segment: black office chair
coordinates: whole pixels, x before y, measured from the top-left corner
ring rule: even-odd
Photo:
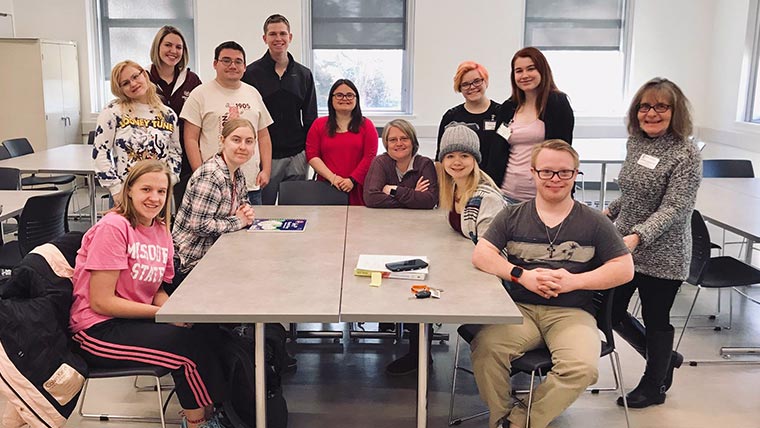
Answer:
[[[0,190],[21,190],[20,174],[20,170],[14,168],[0,167]]]
[[[750,160],[742,159],[705,159],[703,162],[703,177],[708,178],[754,178],[754,173],[752,163]]]
[[[753,267],[735,258],[728,256],[711,257],[709,231],[699,211],[694,210],[691,217],[692,239],[692,256],[689,277],[686,282],[698,287],[675,348],[677,352],[684,335],[700,292],[704,288],[729,288],[747,297],[744,293],[734,287],[756,284],[760,284],[760,270]],[[731,313],[729,319],[729,326],[725,329],[732,329],[732,305],[729,305]],[[758,302],[750,297],[750,301]],[[729,299],[733,298],[731,293]]]
[[[0,249],[0,269],[11,269],[19,264],[24,256],[37,246],[48,242],[68,232],[67,215],[68,204],[73,190],[57,192],[45,195],[35,196],[28,199],[19,217],[18,234],[18,240],[7,242]]]
[[[8,150],[8,149],[3,146],[0,145],[0,160],[3,160],[11,158],[11,156]]]
[[[75,176],[70,174],[64,175],[39,176],[32,174],[31,176],[22,178],[21,185],[26,186],[53,185],[55,186],[69,184],[75,180]],[[22,137],[23,138],[16,138],[3,141],[3,145],[7,150],[11,157],[16,157],[34,153],[33,148],[27,139]]]
[[[163,388],[160,378],[171,372],[168,368],[153,366],[140,367],[116,369],[105,369],[93,367],[89,367],[89,373],[85,381],[81,395],[78,410],[79,415],[85,419],[97,419],[102,421],[115,420],[138,422],[160,422],[162,428],[166,428],[166,424],[165,413],[173,391],[164,400],[162,392]],[[155,382],[155,386],[144,390],[156,391],[159,405],[159,417],[153,417],[130,415],[117,415],[101,413],[83,412],[84,404],[86,397],[89,381],[92,379],[102,379],[122,377],[132,377],[145,376],[153,378]],[[169,423],[179,424],[181,421],[170,421]]]
[[[348,205],[348,193],[339,190],[328,183],[323,181],[307,180],[302,180],[298,181],[284,181],[280,183],[278,205]]]
[[[597,326],[604,336],[601,345],[600,359],[609,355],[613,370],[614,387],[596,388],[589,388],[590,392],[595,393],[602,391],[618,391],[624,398],[626,394],[623,384],[622,372],[619,355],[615,348],[611,317],[614,289],[595,292],[594,299],[594,306],[596,310]],[[513,393],[528,393],[526,426],[530,426],[530,414],[532,406],[534,383],[536,376],[543,377],[553,366],[550,352],[545,347],[527,352],[521,357],[511,362],[511,375],[513,376],[519,373],[527,373],[530,377],[530,388],[526,391],[513,391]],[[459,370],[473,375],[472,370],[459,365],[460,343],[460,338],[470,344],[481,326],[477,325],[464,324],[459,327],[452,378],[452,385],[448,423],[449,426],[458,425],[467,420],[489,414],[487,410],[473,415],[457,418],[453,417],[457,375]],[[627,403],[624,399],[624,409],[627,427],[630,428]]]
[[[94,145],[94,144],[96,133],[94,130],[88,132],[88,136],[87,143],[89,145]]]

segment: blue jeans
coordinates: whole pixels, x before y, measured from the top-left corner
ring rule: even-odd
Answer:
[[[259,190],[253,191],[249,191],[248,194],[249,203],[252,205],[262,205],[262,193],[261,189]]]

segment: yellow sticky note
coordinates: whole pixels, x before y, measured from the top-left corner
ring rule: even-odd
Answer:
[[[380,272],[372,272],[371,275],[371,279],[370,286],[374,287],[378,287],[381,285],[382,277],[382,273]]]

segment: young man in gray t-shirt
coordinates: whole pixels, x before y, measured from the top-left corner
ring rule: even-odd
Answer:
[[[633,277],[633,263],[630,253],[612,223],[600,213],[572,199],[571,193],[579,164],[578,154],[562,140],[550,140],[535,146],[531,158],[531,169],[537,190],[536,199],[505,208],[495,219],[476,247],[472,261],[477,268],[503,278],[506,289],[524,316],[523,325],[487,325],[480,330],[471,344],[473,366],[480,395],[490,408],[490,427],[524,427],[526,422],[525,408],[511,406],[509,374],[510,362],[530,350],[546,345],[556,363],[544,382],[536,388],[530,419],[532,428],[543,428],[573,403],[588,386],[596,382],[600,343],[592,306],[592,290],[604,290],[627,282]]]

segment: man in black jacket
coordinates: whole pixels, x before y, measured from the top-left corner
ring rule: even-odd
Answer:
[[[288,20],[282,15],[276,14],[268,17],[264,24],[263,40],[268,46],[267,52],[259,59],[248,65],[242,81],[255,87],[261,94],[274,122],[269,128],[272,141],[272,170],[269,184],[262,190],[262,201],[264,205],[273,205],[276,201],[280,181],[303,180],[306,176],[307,164],[305,156],[305,142],[307,133],[312,123],[317,118],[317,106],[314,79],[310,70],[295,60],[287,50],[293,37]]]

